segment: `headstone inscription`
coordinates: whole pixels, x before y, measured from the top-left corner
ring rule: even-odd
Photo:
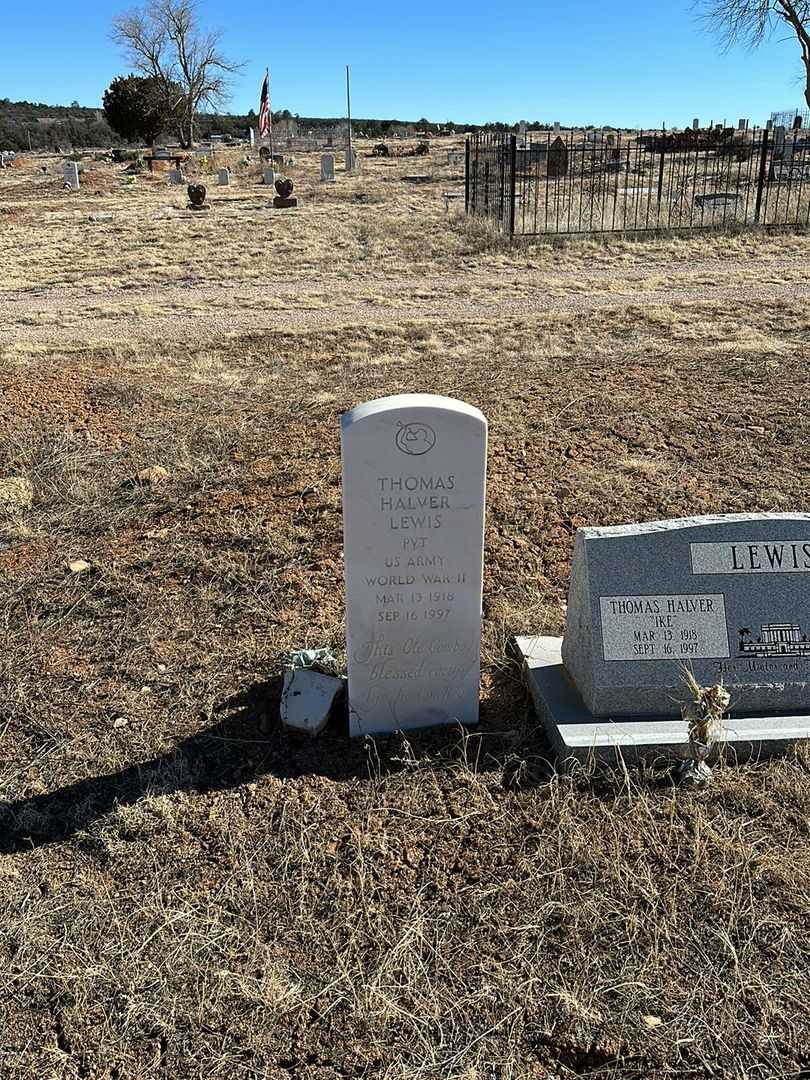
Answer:
[[[334,154],[325,153],[321,155],[321,176],[320,178],[322,182],[335,182],[335,158]]]
[[[679,718],[688,699],[682,668],[687,664],[701,686],[723,683],[732,698],[726,740],[740,747],[782,743],[810,735],[810,514],[770,514],[766,513],[700,517],[605,528],[585,528],[577,531],[572,562],[566,632],[560,649],[559,639],[520,639],[536,700],[543,698],[547,728],[553,741],[582,749],[582,739],[590,739],[590,749],[645,746],[660,749],[685,743],[685,725]]]
[[[79,170],[78,163],[73,161],[66,161],[63,168],[64,186],[73,190],[78,190],[80,186],[79,175]]]
[[[481,412],[466,403],[438,395],[404,394],[368,402],[343,415],[341,432],[350,734],[355,735],[478,720],[487,424]]]

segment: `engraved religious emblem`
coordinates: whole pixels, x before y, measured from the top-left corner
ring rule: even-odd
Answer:
[[[395,436],[395,442],[398,449],[404,453],[413,456],[420,456],[430,451],[436,443],[436,434],[432,427],[425,423],[417,422],[403,423],[398,421],[398,429]]]

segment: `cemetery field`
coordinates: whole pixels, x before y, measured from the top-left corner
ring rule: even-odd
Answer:
[[[121,166],[87,162],[78,193],[61,191],[61,162],[30,157],[0,174],[0,1076],[21,1080],[448,1078],[463,1080],[810,1076],[810,753],[719,770],[703,792],[674,787],[667,769],[555,772],[509,644],[516,633],[561,633],[575,528],[719,512],[808,510],[808,236],[750,234],[509,246],[444,203],[443,192],[464,189],[439,140],[428,158],[363,159],[361,174],[320,185],[318,154],[295,155],[297,210],[275,211],[254,167],[235,171],[227,189],[205,175],[211,211],[194,216],[164,176],[121,182]],[[481,725],[350,742],[340,716],[315,740],[280,729],[280,674],[290,649],[327,646],[345,667],[339,415],[362,400],[413,391],[451,395],[482,409],[489,422]]]

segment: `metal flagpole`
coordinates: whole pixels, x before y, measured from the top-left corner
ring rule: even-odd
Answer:
[[[272,167],[274,154],[273,141],[272,105],[271,99],[269,73],[269,66],[266,70],[266,74],[268,91],[268,118],[269,132],[270,154],[271,165]]]
[[[346,69],[346,85],[347,107],[348,144],[348,154],[353,168],[354,162],[354,158],[352,144],[351,108],[350,99],[349,66],[347,64]]]

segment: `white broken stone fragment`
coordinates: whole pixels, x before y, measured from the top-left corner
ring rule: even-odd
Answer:
[[[328,720],[332,708],[339,694],[343,691],[344,681],[339,678],[322,674],[308,669],[285,670],[280,707],[281,722],[284,726],[316,735],[322,731]]]

